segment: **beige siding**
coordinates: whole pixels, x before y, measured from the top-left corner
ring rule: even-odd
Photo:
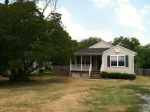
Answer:
[[[133,53],[122,48],[120,48],[120,52],[118,53],[115,52],[115,48],[117,47],[112,48],[114,49],[109,50],[109,51],[104,53],[103,56],[103,71],[112,72],[128,73],[130,73],[132,74],[133,72],[133,68],[134,70],[133,66],[133,62],[134,58]],[[128,55],[129,57],[129,67],[107,67],[107,56],[109,55]]]
[[[105,43],[101,42],[98,43],[90,47],[91,48],[110,48],[111,46]]]

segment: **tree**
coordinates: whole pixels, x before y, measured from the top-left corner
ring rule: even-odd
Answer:
[[[0,5],[0,57],[0,72],[1,74],[5,74],[8,70],[12,72],[11,73],[10,79],[14,81],[21,80],[26,80],[28,79],[28,75],[36,69],[37,68],[33,68],[33,63],[35,62],[39,62],[37,63],[42,64],[47,61],[50,60],[51,50],[51,46],[48,41],[50,41],[48,31],[47,33],[48,28],[46,20],[45,20],[43,15],[37,8],[35,3],[33,2],[15,2],[15,3],[8,5],[10,6],[4,5]]]
[[[97,37],[89,37],[89,38],[81,40],[78,44],[78,49],[77,47],[78,50],[85,49],[101,41],[102,41],[102,39]]]
[[[10,0],[5,0],[4,2],[7,6],[9,3],[13,4],[11,3],[18,2],[24,2],[29,1],[37,3],[40,1],[44,2],[43,3],[42,5],[44,6],[42,10],[41,8],[42,12],[43,16],[44,14],[44,13],[48,7],[51,7],[51,9],[48,14],[45,18],[48,19],[52,16],[50,15],[55,12],[56,8],[56,7],[58,0],[14,0],[8,1]]]
[[[139,68],[150,68],[150,57],[149,59],[150,55],[150,44],[145,45],[147,46],[140,46],[136,47],[136,51],[138,55],[135,57],[136,61],[135,66]]]
[[[120,45],[131,50],[135,51],[135,48],[140,45],[140,44],[139,40],[135,38],[131,38],[131,40],[129,37],[125,37],[121,36],[119,37],[114,39],[114,42],[113,40],[112,45]]]
[[[69,65],[69,62],[71,57],[73,53],[73,49],[72,47],[73,43],[70,36],[69,35],[65,30],[63,27],[63,25],[61,21],[61,14],[57,13],[52,13],[51,18],[51,20],[47,22],[47,23],[49,27],[49,32],[50,42],[53,47],[54,54],[53,52],[51,61],[53,65],[58,65],[60,66]]]

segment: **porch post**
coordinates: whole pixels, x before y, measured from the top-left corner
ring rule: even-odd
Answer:
[[[92,56],[90,56],[90,65],[92,65]]]
[[[81,56],[81,72],[82,70],[82,54]]]

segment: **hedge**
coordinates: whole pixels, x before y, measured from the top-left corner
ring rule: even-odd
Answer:
[[[109,73],[105,71],[103,71],[102,74],[102,78],[106,78],[115,79],[128,79],[132,80],[136,79],[136,75],[132,74],[122,73],[116,73],[118,72],[114,73]]]

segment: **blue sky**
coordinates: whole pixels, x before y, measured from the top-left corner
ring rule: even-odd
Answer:
[[[139,39],[142,45],[144,45],[150,43],[150,30],[149,32],[150,26],[150,1],[148,0],[71,0],[73,1],[67,0],[59,0],[57,8],[57,11],[61,13],[62,15],[62,21],[66,27],[66,29],[70,35],[73,39],[79,40],[87,38],[91,36],[94,36],[99,37],[106,41],[111,41],[116,37],[122,36],[129,37],[135,37]]]
[[[150,13],[150,0],[58,0],[57,10],[56,11],[62,14],[62,21],[67,31],[72,38],[73,39],[75,39],[79,41],[83,39],[85,39],[91,36],[95,37],[99,37],[106,41],[111,41],[116,37],[123,36],[131,38],[131,37],[135,37],[140,40],[141,44],[144,45],[150,43]],[[49,13],[50,12],[50,8],[49,7],[45,13],[45,15]],[[41,5],[41,1],[37,6],[42,7]],[[0,0],[1,2],[5,0]]]

